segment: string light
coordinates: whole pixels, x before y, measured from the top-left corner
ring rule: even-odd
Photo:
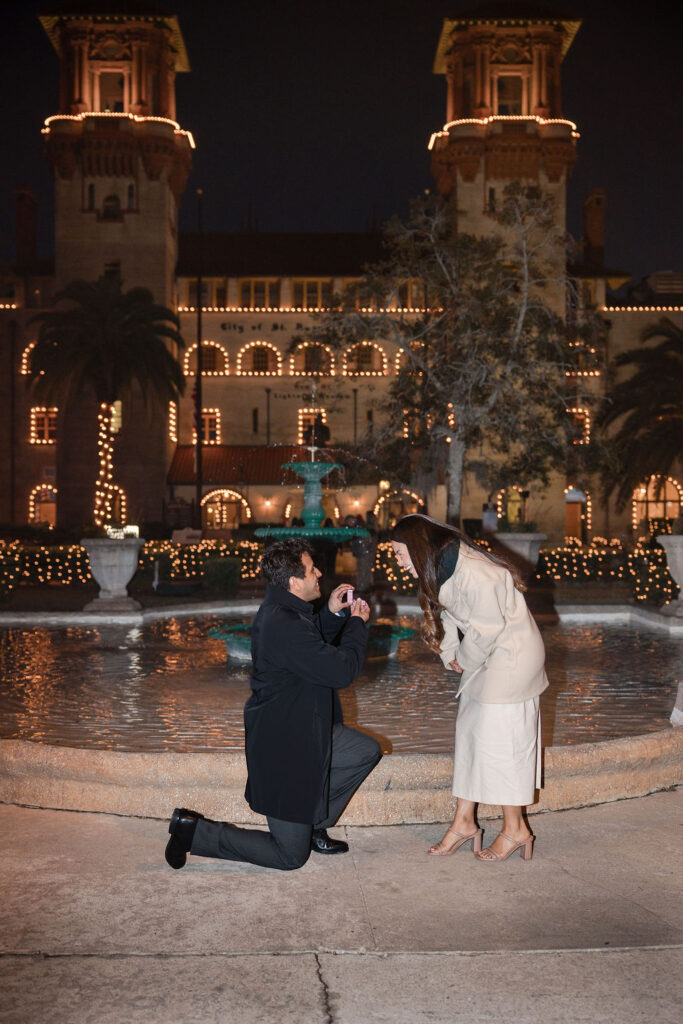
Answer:
[[[205,494],[201,501],[201,508],[209,503],[218,499],[222,499],[230,501],[235,501],[241,504],[246,520],[252,520],[252,511],[246,499],[237,491],[231,489],[219,488]]]
[[[590,443],[591,425],[590,410],[583,407],[571,407],[566,410],[568,414],[581,418],[582,422],[582,438],[573,440],[573,445],[586,445]]]
[[[169,434],[169,438],[173,443],[178,443],[178,408],[177,403],[170,401],[169,404],[169,421],[168,426]]]
[[[307,428],[313,426],[317,415],[321,416],[323,424],[327,424],[327,413],[325,409],[321,407],[306,407],[298,410],[297,444],[304,444],[304,435]]]
[[[191,148],[196,149],[195,141],[191,132],[183,130],[177,122],[171,119],[159,116],[146,116],[123,112],[99,111],[90,111],[72,115],[61,114],[51,116],[45,119],[42,134],[49,135],[53,122],[66,121],[77,121],[82,122],[87,118],[116,118],[130,121],[138,124],[155,123],[166,124],[174,128],[174,134],[186,137]]]
[[[292,354],[290,358],[289,369],[290,376],[310,376],[314,372],[316,375],[335,376],[335,367],[334,356],[331,348],[320,343],[306,341],[300,344]],[[301,370],[296,368],[297,357],[303,354],[304,350],[309,348],[318,348],[325,352],[329,358],[329,368],[324,370],[320,369],[313,371],[307,371],[305,368],[305,355],[304,358],[304,366]]]
[[[22,354],[21,362],[19,371],[21,375],[28,375],[31,369],[30,362],[31,354],[37,342],[34,340],[27,345]],[[41,370],[41,374],[45,373]]]
[[[644,505],[647,510],[648,491],[652,490],[654,501],[662,501],[664,514],[661,518],[671,518],[666,516],[666,505],[673,499],[658,499],[654,498],[659,480],[671,485],[677,490],[679,508],[677,513],[672,518],[679,516],[683,507],[683,488],[676,479],[670,476],[660,476],[654,475],[634,490],[632,498],[632,527],[635,532],[641,520],[646,517],[643,509],[639,510],[638,505]]]
[[[30,410],[29,442],[34,445],[56,445],[56,422],[58,411],[58,407],[33,406]]]
[[[229,373],[229,356],[227,351],[220,343],[210,340],[204,340],[202,343],[202,376],[227,376]],[[217,350],[223,358],[223,370],[210,370],[205,368],[204,352],[208,350]],[[196,375],[196,364],[194,370],[190,366],[190,359],[193,353],[195,353],[198,347],[196,342],[185,352],[183,363],[183,372],[185,376]]]
[[[432,150],[437,140],[450,134],[450,129],[468,125],[484,127],[499,122],[522,122],[535,123],[542,127],[550,125],[561,125],[570,129],[571,137],[576,139],[581,138],[575,123],[569,120],[560,118],[544,118],[537,115],[492,115],[484,118],[464,118],[451,121],[446,123],[441,130],[432,134],[428,146],[428,150]]]
[[[378,343],[371,341],[363,341],[352,346],[344,352],[342,362],[342,375],[358,377],[361,376],[383,376],[388,374],[388,362],[386,354],[383,349]],[[354,357],[354,353],[358,353],[362,349],[374,349],[379,354],[381,361],[381,369],[359,370],[353,370],[349,369],[349,361]],[[360,366],[360,360],[357,354],[355,356],[356,361]]]
[[[602,306],[602,312],[683,312],[683,306],[654,306]]]
[[[202,408],[202,419],[203,423],[202,438],[202,445],[219,445],[222,443],[221,436],[221,414],[219,409],[214,407]],[[193,427],[192,444],[196,446],[197,440],[197,434],[196,427]]]
[[[278,348],[272,343],[266,340],[255,340],[244,346],[237,354],[236,371],[236,375],[247,376],[267,376],[282,375],[282,356]],[[258,347],[263,348],[274,353],[276,358],[276,369],[258,370],[247,370],[243,369],[243,363],[246,356],[251,352],[253,358],[254,354],[252,350]],[[270,367],[270,358],[268,361]]]
[[[402,501],[407,496],[420,507],[424,507],[424,500],[415,492],[404,489],[402,490],[392,490],[388,491],[378,498],[374,506],[373,511],[377,517],[383,504],[388,501],[397,500]]]
[[[31,523],[38,521],[38,505],[44,502],[55,502],[57,494],[57,488],[49,484],[40,484],[35,486],[29,494],[28,511],[28,521]]]
[[[101,403],[98,415],[98,448],[99,470],[95,486],[95,495],[93,517],[95,525],[102,527],[112,523],[118,500],[118,512],[117,521],[123,524],[127,522],[127,506],[125,493],[119,486],[113,483],[113,452],[112,419],[115,407],[106,403]]]

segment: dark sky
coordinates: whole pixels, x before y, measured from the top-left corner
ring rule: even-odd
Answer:
[[[443,19],[477,6],[476,0],[367,0],[363,3],[206,0],[169,0],[166,8],[178,14],[193,70],[177,77],[178,120],[197,140],[194,169],[181,211],[181,226],[194,227],[194,188],[203,187],[206,230],[235,230],[245,217],[250,203],[261,230],[362,230],[375,214],[381,219],[406,211],[408,200],[432,185],[427,147],[429,135],[445,121],[445,83],[431,71]],[[583,23],[564,63],[564,113],[579,127],[578,160],[569,184],[569,230],[580,237],[582,202],[592,186],[607,189],[607,263],[641,277],[656,269],[683,269],[683,205],[681,198],[683,99],[681,68],[683,14],[664,13],[669,2],[640,3],[592,0],[584,5]],[[14,185],[27,183],[38,191],[42,213],[41,244],[46,255],[50,248],[51,180],[42,156],[41,124],[58,109],[58,61],[36,15],[46,4],[23,0],[4,4],[0,81],[2,89],[4,142],[0,176],[0,259],[13,260]],[[561,7],[582,16],[580,7]]]

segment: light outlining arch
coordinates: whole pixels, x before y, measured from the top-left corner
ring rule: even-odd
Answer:
[[[511,485],[506,488],[501,488],[497,494],[495,500],[498,517],[499,519],[503,518],[507,518],[507,513],[503,506],[504,499],[507,491],[513,490],[518,492],[520,496],[520,502],[523,488],[517,485]]]
[[[335,376],[335,361],[332,349],[328,346],[318,342],[304,341],[298,345],[291,354],[289,362],[289,374],[293,376]],[[308,371],[296,368],[296,359],[308,348],[317,348],[323,350],[329,358],[329,365],[328,369],[321,371]]]
[[[206,493],[201,500],[201,507],[203,508],[209,503],[219,498],[223,498],[232,501],[238,502],[241,506],[242,511],[247,522],[252,519],[252,510],[246,498],[239,492],[235,490],[227,488],[215,488],[211,491]]]
[[[373,508],[374,516],[378,516],[382,507],[387,501],[398,500],[403,500],[404,496],[408,497],[413,501],[417,503],[420,507],[424,507],[425,502],[417,493],[404,488],[400,489],[394,489],[386,492],[378,499]]]
[[[25,347],[22,354],[19,372],[22,375],[29,375],[31,368],[30,364],[31,358],[31,354],[36,345],[36,340],[32,340]]]
[[[577,490],[582,492],[585,496],[584,510],[581,517],[584,522],[588,533],[592,532],[592,497],[590,492],[587,488],[576,483],[574,483],[564,488],[565,497],[571,490]]]
[[[673,486],[677,491],[679,506],[678,515],[680,516],[683,512],[683,486],[674,478],[668,475],[664,476],[653,474],[634,490],[632,497],[632,526],[634,531],[636,531],[640,520],[637,507],[640,502],[647,497],[647,492],[651,484],[659,479]]]
[[[223,370],[207,370],[202,367],[202,376],[227,376],[229,373],[229,355],[226,349],[218,342],[206,339],[202,341],[202,350],[215,349],[220,353],[223,359]],[[183,372],[186,377],[196,375],[196,370],[190,369],[190,359],[193,353],[195,353],[198,347],[198,343],[196,342],[185,350],[183,362]]]
[[[241,348],[237,354],[236,361],[236,375],[247,376],[271,376],[282,375],[282,355],[276,344],[264,339],[257,339],[248,343]],[[257,346],[266,348],[275,353],[277,362],[277,368],[273,370],[262,371],[244,370],[243,365],[244,359],[250,351]]]
[[[28,522],[32,523],[36,521],[36,517],[37,505],[44,501],[56,501],[58,490],[54,485],[42,483],[35,486],[31,491],[29,495],[28,508]]]
[[[342,358],[342,375],[347,376],[359,377],[366,376],[385,376],[389,373],[388,366],[388,358],[382,346],[373,341],[361,341],[349,346],[344,352]],[[361,370],[357,371],[349,369],[349,359],[353,352],[361,348],[372,349],[379,353],[381,360],[381,369],[365,370]]]

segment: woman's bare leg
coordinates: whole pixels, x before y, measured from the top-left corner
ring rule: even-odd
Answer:
[[[528,839],[531,833],[523,817],[523,808],[515,806],[503,806],[503,824],[501,830],[502,834],[517,843]],[[499,834],[490,846],[481,852],[482,859],[493,859],[486,856],[486,850],[490,849],[496,854],[506,854],[511,848],[510,844]]]
[[[451,849],[458,841],[458,837],[470,836],[476,832],[475,811],[476,803],[457,798],[455,815],[452,822],[442,840],[430,848],[430,853],[443,854],[449,853]]]

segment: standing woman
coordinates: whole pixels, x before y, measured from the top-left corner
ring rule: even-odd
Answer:
[[[457,800],[454,819],[442,840],[428,851],[436,855],[450,854],[469,842],[478,860],[493,862],[505,860],[517,851],[526,860],[531,859],[534,839],[524,820],[523,807],[534,802],[535,791],[540,785],[540,721],[539,696],[549,684],[544,670],[545,654],[542,638],[523,597],[523,585],[511,565],[475,545],[460,530],[423,515],[413,514],[400,519],[390,535],[398,563],[418,580],[419,599],[424,615],[423,637],[430,648],[439,654],[446,668],[462,673],[458,694],[453,792]],[[481,850],[483,830],[476,826],[475,811],[477,803],[502,805],[503,829],[488,848]]]

